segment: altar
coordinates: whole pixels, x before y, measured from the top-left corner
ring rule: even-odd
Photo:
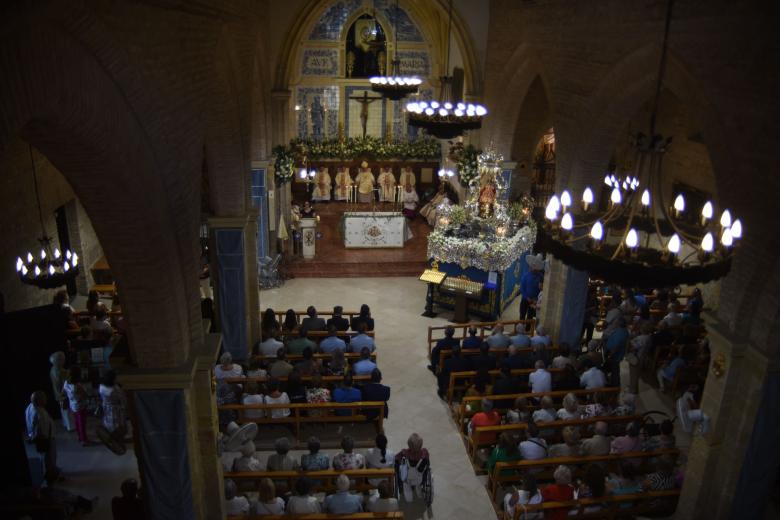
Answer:
[[[402,248],[405,242],[413,237],[405,216],[401,212],[385,211],[353,211],[344,213],[342,219],[342,232],[345,248]]]

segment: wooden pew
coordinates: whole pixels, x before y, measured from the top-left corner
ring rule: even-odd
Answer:
[[[534,398],[539,399],[545,396],[551,396],[558,404],[567,394],[571,393],[580,398],[589,396],[593,394],[600,393],[609,396],[617,396],[620,392],[620,388],[616,387],[605,387],[597,389],[589,390],[585,389],[573,390],[562,390],[547,392],[506,394],[502,395],[492,395],[463,397],[457,408],[454,410],[454,416],[457,421],[464,429],[468,419],[477,412],[466,407],[470,404],[479,402],[483,399],[489,399],[494,402],[494,410],[498,412],[503,413],[509,409],[508,407],[496,406],[496,402],[510,401],[513,402],[517,397]]]
[[[378,479],[387,480],[393,493],[396,485],[395,472],[393,468],[383,469],[330,470],[308,471],[270,471],[248,472],[226,472],[223,478],[230,478],[237,482],[248,481],[259,481],[264,478],[269,478],[275,481],[278,495],[288,491],[294,492],[295,481],[303,477],[309,477],[314,482],[314,492],[332,493],[336,491],[336,481],[339,476],[344,474],[350,478],[352,491],[365,492],[378,487],[368,481],[371,479]]]
[[[495,498],[499,488],[506,487],[513,483],[520,483],[524,474],[529,471],[534,470],[534,475],[538,481],[553,481],[553,474],[558,465],[566,465],[572,469],[573,474],[577,474],[591,463],[601,463],[612,469],[617,469],[616,467],[621,460],[632,459],[639,459],[643,466],[654,458],[666,455],[676,458],[679,454],[679,449],[665,449],[648,452],[636,452],[595,456],[565,457],[547,458],[539,460],[525,460],[509,462],[497,462],[493,471],[488,477],[488,487],[491,493],[491,497]]]
[[[505,328],[505,334],[509,336],[513,335],[517,324],[521,323],[526,324],[530,324],[531,328],[528,334],[533,335],[535,328],[535,324],[536,320],[500,320],[488,322],[477,322],[461,324],[451,324],[447,326],[429,326],[428,331],[428,358],[430,358],[433,347],[437,341],[444,338],[444,330],[448,327],[456,328],[454,337],[461,340],[467,337],[467,330],[471,327],[476,327],[478,330],[478,336],[482,339],[490,335],[493,327],[498,324],[503,324]],[[434,331],[441,331],[442,336],[433,338]]]
[[[307,331],[307,337],[311,339],[320,341],[329,335],[328,331]],[[336,333],[339,338],[350,338],[350,339],[359,334],[359,332],[351,331],[341,331]],[[297,338],[301,334],[297,331],[283,331],[279,334],[284,338]],[[364,333],[370,337],[375,338],[375,331],[368,331]]]
[[[270,375],[265,377],[233,377],[224,379],[227,383],[242,384],[248,382],[256,382],[262,384],[266,383],[272,379],[279,381],[283,386],[288,382],[288,377],[272,378]],[[321,377],[323,383],[330,387],[334,387],[343,382],[345,376],[337,375],[325,375]],[[370,375],[353,375],[353,382],[356,384],[360,384],[370,382]],[[312,380],[312,376],[302,376],[301,379],[304,383]]]
[[[342,317],[346,318],[351,323],[352,319],[360,315],[360,311],[342,311]],[[324,319],[327,323],[327,319],[333,316],[332,310],[328,311],[321,311],[317,310],[317,316]],[[284,321],[286,316],[286,311],[274,311],[277,320],[281,325]],[[303,310],[297,310],[299,311],[294,311],[299,323],[303,320],[301,319],[308,317],[307,311]],[[262,313],[261,315],[261,321],[262,319]]]
[[[439,362],[437,366],[437,372],[440,372],[444,365],[445,360],[451,357],[452,353],[451,349],[444,349],[439,351]],[[489,349],[489,353],[495,357],[499,363],[506,357],[509,355],[509,348],[503,349]],[[461,351],[461,355],[464,357],[470,357],[477,356],[480,354],[479,350],[466,349]],[[560,347],[556,346],[545,347],[545,352],[556,355]],[[524,347],[517,350],[521,355],[524,354],[532,353],[532,347]]]
[[[579,427],[583,430],[600,421],[607,423],[610,433],[618,433],[623,434],[625,425],[633,421],[642,422],[642,415],[634,415],[630,416],[604,416],[585,419],[546,422],[537,424],[542,434],[550,429],[555,431],[554,439],[558,441],[561,437],[561,431],[567,426]],[[484,473],[483,469],[476,462],[477,452],[480,448],[492,446],[495,442],[482,440],[485,434],[492,434],[496,437],[504,432],[519,433],[527,428],[527,424],[523,423],[479,427],[475,428],[471,435],[464,435],[468,454],[477,473]],[[551,444],[549,435],[541,435],[548,441],[548,445]]]
[[[576,509],[576,512],[568,511],[567,519],[573,518],[582,519],[603,519],[612,520],[620,518],[635,518],[639,516],[656,516],[663,515],[667,516],[671,513],[666,506],[676,502],[680,494],[679,489],[664,491],[650,491],[636,494],[624,495],[613,495],[597,498],[586,498],[563,502],[546,502],[539,504],[516,508],[513,517],[502,511],[499,517],[508,520],[520,520],[535,512],[541,512],[563,508]],[[587,507],[601,506],[597,511],[588,512]]]
[[[254,422],[258,424],[277,425],[292,424],[295,438],[299,446],[304,446],[300,438],[300,424],[311,423],[327,424],[334,423],[344,423],[373,422],[377,433],[383,433],[384,410],[385,402],[381,401],[360,401],[351,403],[300,403],[278,404],[253,404],[249,405],[237,404],[223,405],[217,406],[218,410],[234,410],[238,412],[238,423]],[[271,418],[269,412],[274,409],[290,409],[291,413],[288,417]],[[266,416],[261,418],[246,418],[244,413],[248,410],[259,410],[264,411]],[[375,410],[377,414],[376,418],[370,419],[363,414],[363,410]],[[340,415],[330,414],[336,410],[348,410],[351,415]],[[305,412],[312,410],[320,412],[323,415],[304,415]]]
[[[454,372],[450,373],[448,390],[447,395],[448,404],[452,406],[454,395],[456,390],[466,390],[470,381],[476,377],[478,371],[464,371],[462,372]],[[526,376],[525,380],[520,381],[527,385],[527,376],[536,369],[515,369],[511,371],[512,376]],[[500,371],[496,369],[488,372],[492,382],[498,378]],[[564,372],[563,369],[551,368],[547,370],[553,374]]]
[[[344,355],[346,361],[350,364],[356,361],[360,360],[360,352],[345,352]],[[265,365],[269,364],[277,360],[277,356],[268,356],[258,355],[256,356],[252,356],[253,359],[257,359]],[[299,354],[286,354],[286,360],[292,364],[303,360],[303,355]],[[327,361],[331,360],[332,356],[331,354],[323,353],[314,353],[312,358]],[[377,358],[377,352],[376,350],[370,354],[370,359],[375,362]]]
[[[400,511],[395,512],[375,513],[369,512],[357,513],[344,515],[326,514],[287,515],[256,515],[234,516],[227,516],[228,520],[371,520],[400,519],[404,519],[404,513]]]

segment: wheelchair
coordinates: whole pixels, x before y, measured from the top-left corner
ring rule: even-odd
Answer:
[[[408,503],[414,499],[414,497],[423,498],[427,507],[432,505],[434,492],[432,472],[429,459],[422,459],[414,466],[405,458],[395,463],[396,477],[395,495],[399,500],[402,495]],[[410,486],[407,491],[404,486]]]
[[[284,283],[279,273],[278,267],[282,257],[282,254],[277,254],[275,258],[273,258],[267,256],[258,260],[258,272],[259,284],[261,289],[268,289],[281,287]]]

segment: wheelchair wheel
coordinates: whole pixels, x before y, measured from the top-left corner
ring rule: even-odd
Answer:
[[[431,471],[429,467],[425,472],[422,484],[421,483],[423,495],[427,507],[430,507],[432,505],[434,492],[433,483],[433,479]]]

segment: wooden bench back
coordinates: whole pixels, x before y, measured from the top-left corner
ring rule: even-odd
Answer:
[[[301,424],[308,423],[322,424],[337,423],[374,422],[377,433],[383,433],[383,428],[385,401],[359,401],[350,403],[314,403],[260,404],[236,404],[220,405],[216,408],[220,411],[236,411],[238,415],[238,423],[254,422],[260,424],[292,424],[296,441],[301,445],[300,432]],[[275,409],[290,409],[290,416],[275,418],[269,417],[269,412]],[[263,418],[249,418],[245,416],[247,410],[265,411]],[[334,410],[348,410],[350,415],[333,415]],[[369,419],[364,413],[368,409],[375,413],[376,417]],[[313,410],[314,414],[306,415]]]
[[[439,371],[443,368],[445,360],[452,357],[452,349],[443,349],[439,351],[439,362],[436,369]],[[500,362],[509,355],[509,348],[503,349],[489,349],[489,354],[493,355]],[[467,349],[465,350],[461,350],[461,355],[464,357],[471,357],[478,356],[481,352],[478,350]],[[545,348],[545,352],[552,354],[557,354],[560,346],[552,345]],[[517,348],[520,355],[533,353],[533,349],[530,347]]]
[[[227,516],[228,520],[370,520],[399,519],[404,519],[404,513],[399,511],[394,512],[367,512],[342,515],[326,514],[322,513],[318,514],[294,515],[256,515],[234,516]]]
[[[345,352],[344,355],[346,361],[351,364],[361,359],[361,352]],[[276,356],[270,356],[256,355],[251,358],[258,360],[265,365],[269,364],[277,360]],[[286,354],[286,360],[291,363],[294,364],[304,359],[302,354]],[[314,353],[312,358],[327,361],[332,360],[332,355],[327,353]],[[376,350],[370,353],[370,359],[375,362],[377,358],[377,352]]]
[[[679,450],[675,449],[662,450],[593,456],[565,457],[548,458],[537,460],[526,460],[507,462],[497,462],[493,471],[489,476],[489,488],[494,498],[499,488],[510,483],[519,483],[526,472],[533,471],[537,481],[553,480],[553,472],[560,465],[565,465],[571,468],[575,474],[591,463],[602,463],[613,469],[621,460],[631,459],[646,462],[657,457],[668,455],[676,458],[679,454]]]
[[[654,516],[665,513],[670,514],[662,506],[678,499],[680,494],[680,490],[669,490],[667,491],[654,491],[625,495],[610,495],[598,498],[586,498],[563,502],[545,502],[538,504],[515,508],[514,517],[502,513],[504,519],[521,520],[534,512],[541,512],[565,508],[576,509],[576,512],[569,510],[566,519],[604,519],[611,520],[621,518],[634,518],[647,515]],[[587,512],[588,507],[601,506],[597,511]]]
[[[224,381],[229,383],[240,384],[248,382],[256,382],[260,384],[264,384],[273,379],[279,382],[283,385],[287,385],[288,377],[272,378],[270,375],[265,377],[237,377],[225,378]],[[334,387],[343,382],[345,376],[337,375],[326,375],[321,377],[322,383],[329,387]],[[370,382],[371,375],[353,375],[353,382],[357,384]],[[312,376],[301,376],[301,382],[308,382],[312,380]]]
[[[336,479],[343,474],[350,478],[352,490],[361,492],[376,488],[376,485],[370,484],[369,479],[373,480],[378,479],[387,480],[391,487],[391,491],[395,489],[395,472],[393,468],[378,469],[330,470],[306,471],[270,471],[248,472],[226,472],[223,478],[230,478],[237,482],[244,481],[258,481],[264,478],[269,478],[277,482],[277,493],[282,494],[286,491],[294,491],[295,482],[302,477],[308,477],[313,481],[315,492],[324,492],[328,493],[336,491]],[[278,484],[285,481],[286,486]]]
[[[608,424],[610,432],[623,433],[623,426],[635,421],[642,422],[642,415],[632,415],[630,416],[608,416],[571,420],[563,420],[541,423],[537,423],[543,437],[550,439],[550,435],[544,435],[545,431],[554,431],[554,439],[560,439],[563,428],[570,426],[586,429],[597,422],[602,421]],[[518,433],[527,429],[527,424],[522,423],[491,426],[482,426],[475,428],[471,435],[466,436],[469,454],[473,463],[476,459],[476,454],[478,449],[493,445],[492,437],[496,437],[504,432]]]
[[[447,395],[448,404],[452,405],[456,391],[466,390],[471,381],[477,377],[477,371],[465,371],[461,372],[451,372],[449,378],[449,385]],[[526,378],[521,380],[522,384],[527,384],[527,376],[536,370],[534,369],[515,369],[511,371],[513,377],[522,376],[526,376]],[[498,378],[501,372],[496,369],[488,372],[491,379],[491,385]],[[554,375],[563,372],[563,369],[551,368],[547,370]]]
[[[500,406],[503,401],[511,401],[512,403],[519,397],[540,399],[541,397],[548,396],[553,398],[556,403],[560,402],[567,394],[571,393],[580,398],[584,397],[587,398],[594,394],[604,394],[608,396],[615,396],[620,393],[620,389],[616,387],[606,387],[602,388],[590,390],[585,389],[575,390],[562,390],[547,392],[506,394],[502,395],[492,395],[463,397],[455,413],[456,419],[465,427],[465,420],[473,416],[476,411],[472,409],[468,409],[469,405],[480,402],[483,399],[490,399],[494,404],[494,410],[500,412],[505,412],[511,408]]]
[[[320,341],[329,335],[328,331],[317,330],[317,331],[312,330],[307,332],[307,338]],[[336,333],[337,337],[344,338],[352,338],[361,333],[354,331],[340,331]],[[300,336],[299,331],[280,331],[280,335],[285,338],[295,338]],[[374,338],[375,336],[375,330],[364,332],[368,336]]]
[[[455,334],[453,337],[461,340],[467,338],[467,332],[470,327],[476,327],[478,331],[478,336],[482,339],[490,335],[494,326],[498,324],[504,325],[504,333],[509,336],[513,335],[517,324],[525,324],[530,325],[529,335],[533,335],[536,324],[536,320],[502,320],[486,322],[477,322],[462,324],[451,324],[447,326],[428,326],[428,355],[429,359],[433,347],[437,341],[444,338],[444,330],[450,326],[455,328]],[[439,336],[439,330],[441,335]]]

